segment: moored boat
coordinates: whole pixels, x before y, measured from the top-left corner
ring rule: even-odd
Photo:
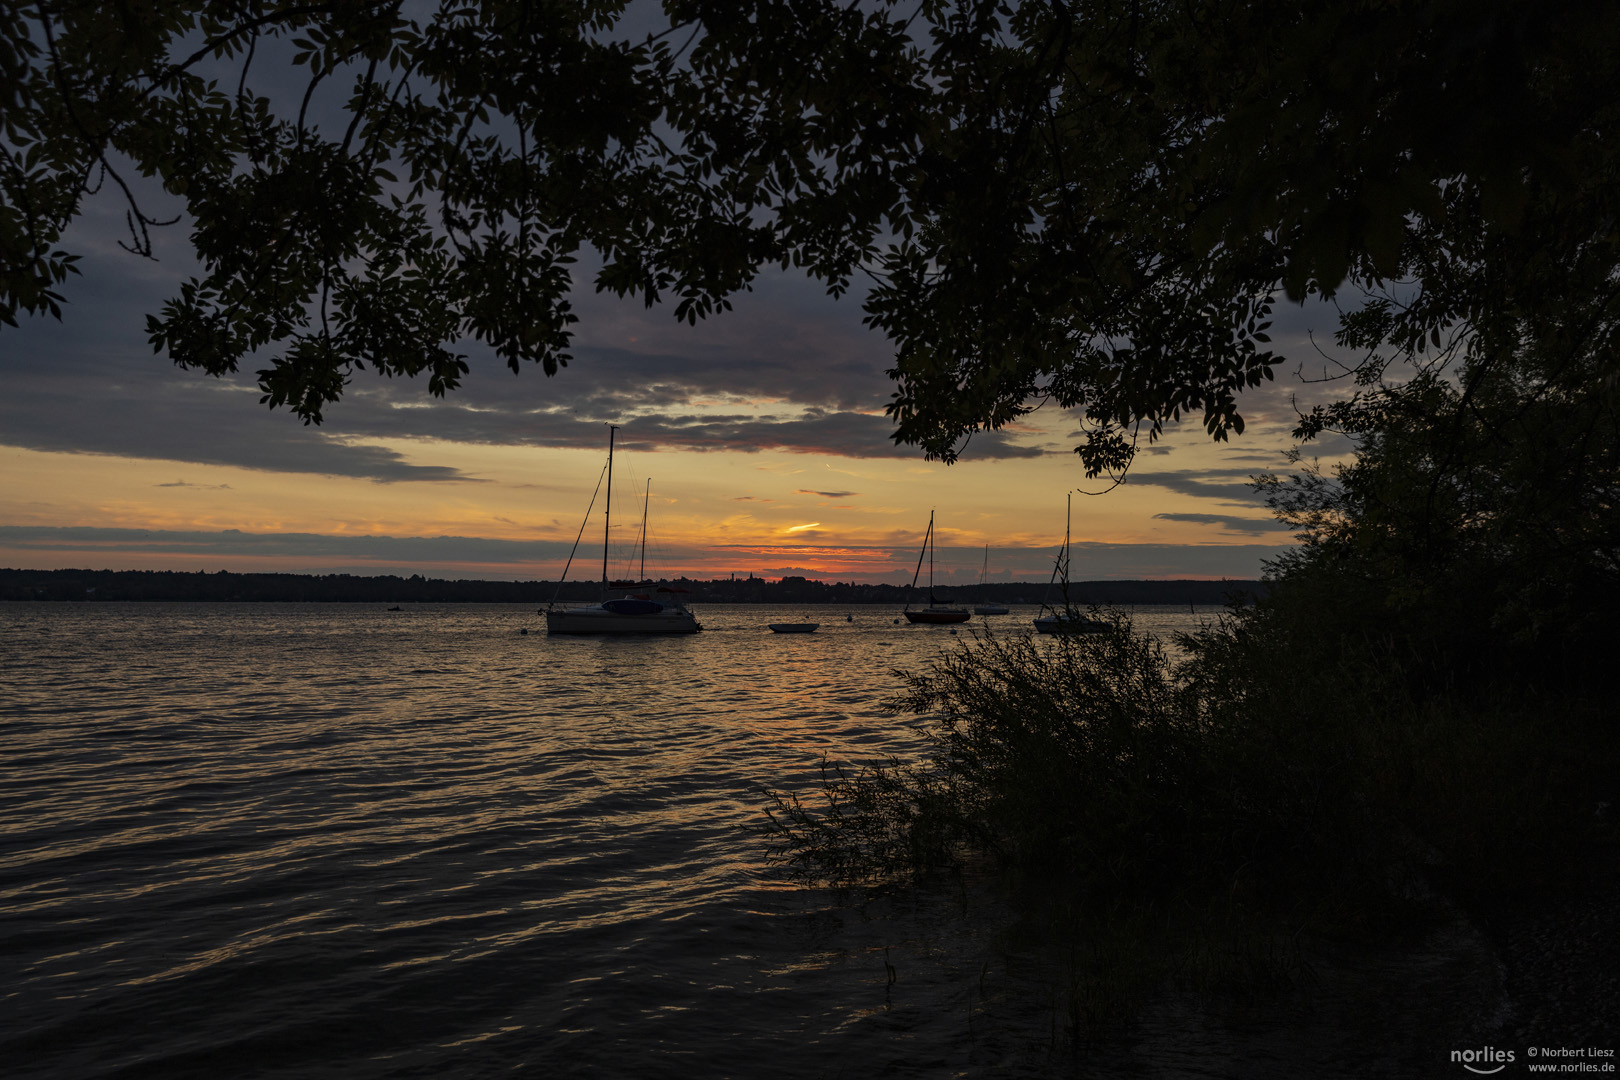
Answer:
[[[1066,511],[1065,539],[1054,564],[1053,575],[1048,584],[1047,599],[1054,582],[1061,582],[1062,608],[1053,607],[1044,598],[1041,607],[1042,614],[1036,617],[1033,622],[1036,632],[1046,634],[1074,634],[1099,633],[1110,629],[1110,623],[1082,615],[1071,604],[1068,596],[1070,545],[1070,524],[1072,516],[1072,491]]]
[[[1071,634],[1100,633],[1109,629],[1109,624],[1103,621],[1089,618],[1076,612],[1066,611],[1037,617],[1034,621],[1034,627],[1038,633],[1049,634]]]
[[[770,630],[776,633],[814,633],[818,628],[820,623],[772,623],[767,625]]]
[[[558,607],[555,600],[544,611],[548,634],[610,634],[614,635],[681,634],[699,632],[701,626],[679,596],[688,591],[678,586],[656,585],[649,581],[610,581],[608,574],[608,539],[610,532],[613,451],[616,426],[610,425],[610,445],[606,468],[607,488],[603,546],[602,599],[594,604]],[[644,573],[645,565],[646,518],[644,509],[642,539]],[[566,580],[567,565],[562,576]]]
[[[646,592],[628,592],[619,596],[607,596],[596,604],[547,609],[546,616],[548,634],[676,634],[697,632],[702,628],[692,613],[678,600],[655,600]],[[664,589],[654,589],[654,593],[663,593]]]
[[[929,602],[928,607],[912,610],[909,601],[903,613],[909,623],[931,625],[963,623],[971,617],[971,613],[965,608],[941,603],[933,593],[933,546],[934,514],[931,510],[930,519],[912,586],[915,591],[924,556],[928,557],[930,571]]]

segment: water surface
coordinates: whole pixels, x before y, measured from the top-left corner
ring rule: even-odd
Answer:
[[[1037,958],[1007,950],[995,898],[965,885],[864,902],[796,884],[764,858],[761,788],[810,791],[822,756],[853,763],[918,752],[913,724],[882,712],[897,667],[919,668],[962,639],[945,628],[897,625],[891,608],[707,606],[702,635],[641,639],[547,638],[533,609],[510,606],[51,604],[0,604],[0,1058],[14,1077],[654,1077],[1056,1075],[1079,1067],[1060,1030],[1064,1009]],[[1142,609],[1138,623],[1161,632],[1195,625],[1212,611]],[[770,635],[769,621],[821,621],[816,635]],[[988,621],[1005,632],[1027,625],[1033,608]],[[1107,1070],[1132,1076],[1150,1057],[1125,1055]],[[1225,1075],[1194,1047],[1192,1075]]]

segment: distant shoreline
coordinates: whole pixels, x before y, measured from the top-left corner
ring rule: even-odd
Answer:
[[[552,581],[517,582],[339,574],[321,575],[218,572],[0,569],[0,601],[264,602],[411,603],[485,603],[546,604],[554,598],[566,601],[595,600],[601,591],[596,581],[569,581],[560,588]],[[688,591],[684,599],[693,603],[729,603],[888,604],[927,599],[927,590],[904,585],[827,582],[790,576],[773,582],[755,578],[702,581],[679,577],[668,582]],[[1199,604],[1218,605],[1265,592],[1263,581],[1167,579],[1071,582],[1067,591],[1073,605]],[[961,604],[1062,602],[1056,586],[1048,599],[1046,580],[935,587],[934,595],[941,600]]]

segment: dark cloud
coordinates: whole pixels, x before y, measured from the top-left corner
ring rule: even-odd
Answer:
[[[250,533],[232,529],[213,531],[146,530],[121,528],[19,526],[0,526],[0,546],[43,553],[61,550],[81,551],[103,547],[121,554],[129,553],[318,559],[340,559],[397,564],[460,563],[522,563],[566,558],[572,544],[566,541],[514,541],[475,537],[453,536],[426,537],[344,536],[304,533]]]
[[[807,489],[797,489],[796,494],[814,495],[834,499],[838,499],[856,496],[860,493],[845,491],[838,491],[834,492],[822,491],[818,491]]]
[[[1286,458],[1281,450],[1259,448],[1244,450],[1229,445],[1221,451],[1221,460],[1230,467],[1252,467],[1262,472],[1286,464]]]
[[[428,409],[396,408],[375,395],[363,394],[341,404],[330,422],[335,431],[361,438],[410,438],[431,432],[434,438],[456,442],[598,449],[603,444],[603,423],[619,424],[618,446],[643,452],[667,449],[700,452],[754,453],[772,451],[840,457],[916,459],[920,451],[894,442],[892,422],[882,415],[815,408],[760,414],[745,411],[686,414],[674,412],[594,413],[587,409],[526,408],[517,402],[493,409],[446,401]],[[980,434],[962,453],[964,460],[1038,457],[1045,453],[1040,447],[1020,446],[1003,433]]]
[[[1171,579],[1195,577],[1228,577],[1238,579],[1253,579],[1260,575],[1263,561],[1276,558],[1292,545],[1178,545],[1077,543],[1071,546],[1070,580],[1107,579]]]
[[[111,245],[121,226],[96,207],[74,228],[85,256],[82,276],[69,279],[63,322],[34,316],[0,332],[0,444],[47,452],[83,453],[371,479],[378,482],[474,480],[450,467],[412,464],[392,449],[354,444],[334,427],[305,426],[287,412],[272,413],[258,403],[259,393],[248,375],[219,379],[181,370],[149,349],[143,328],[145,313],[155,311],[193,269],[183,236],[172,230],[157,230],[163,263],[134,258]]]
[[[218,384],[182,385],[162,380],[127,396],[115,390],[68,392],[66,380],[31,381],[13,380],[0,401],[0,443],[37,451],[100,454],[284,472],[309,473],[368,479],[379,482],[476,480],[452,467],[411,464],[395,450],[350,442],[338,434],[299,424],[285,414],[271,415],[246,394],[221,392]]]
[[[1161,513],[1154,515],[1155,519],[1211,525],[1217,525],[1231,531],[1256,535],[1274,531],[1289,531],[1291,527],[1273,518],[1253,518],[1224,515],[1193,513]]]
[[[1248,471],[1243,470],[1220,469],[1190,470],[1171,472],[1132,469],[1126,474],[1125,483],[1134,486],[1158,486],[1189,496],[1220,499],[1244,505],[1259,505],[1261,498],[1252,488]]]
[[[578,287],[573,298],[580,320],[574,353],[578,358],[568,371],[587,392],[614,396],[642,392],[640,387],[658,385],[664,394],[680,387],[695,396],[726,394],[820,406],[834,410],[878,410],[889,400],[894,388],[885,371],[894,364],[892,348],[884,337],[861,324],[863,291],[858,289],[840,300],[830,300],[823,285],[800,273],[768,269],[756,279],[750,290],[732,298],[733,310],[690,327],[673,319],[670,307],[654,308]]]
[[[1356,451],[1358,445],[1351,438],[1337,433],[1331,433],[1320,436],[1308,443],[1301,444],[1299,448],[1305,461],[1316,459],[1332,459],[1348,457]],[[1296,467],[1284,461],[1276,464],[1266,470],[1285,473]]]
[[[148,351],[133,331],[145,311],[155,310],[172,284],[148,262],[128,261],[98,255],[62,325],[36,318],[7,333],[0,355],[0,444],[50,452],[91,453],[391,481],[466,481],[472,477],[446,466],[412,463],[398,451],[366,444],[366,440],[430,439],[469,444],[599,448],[602,423],[621,424],[620,439],[631,449],[811,453],[822,457],[915,458],[918,450],[893,443],[893,421],[880,414],[891,387],[885,374],[886,346],[871,333],[857,341],[848,326],[814,313],[803,282],[775,282],[761,301],[779,304],[748,321],[735,314],[686,334],[671,331],[660,313],[605,311],[595,333],[623,338],[659,335],[666,348],[642,351],[602,342],[584,342],[573,365],[549,379],[534,368],[514,377],[492,358],[476,356],[466,384],[447,398],[431,398],[420,381],[385,381],[360,371],[319,428],[263,406],[251,375],[217,379],[179,370]],[[1036,457],[1043,451],[992,431],[963,449],[965,460]]]

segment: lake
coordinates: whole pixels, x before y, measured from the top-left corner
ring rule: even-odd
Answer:
[[[1066,1075],[1076,1063],[1061,1031],[1063,1008],[1039,955],[1009,947],[994,889],[964,885],[864,900],[798,884],[765,857],[762,788],[813,792],[821,757],[856,763],[918,753],[914,722],[881,711],[899,668],[920,669],[968,634],[897,624],[893,608],[703,606],[701,635],[639,639],[550,638],[532,607],[245,604],[0,604],[0,1057],[11,1077],[650,1077]],[[1161,633],[1195,627],[1217,609],[1141,608],[1137,625]],[[815,635],[771,635],[771,621],[820,621]],[[1025,629],[1035,608],[968,624]],[[1116,1062],[1109,1075],[1137,1075],[1140,1055]]]

